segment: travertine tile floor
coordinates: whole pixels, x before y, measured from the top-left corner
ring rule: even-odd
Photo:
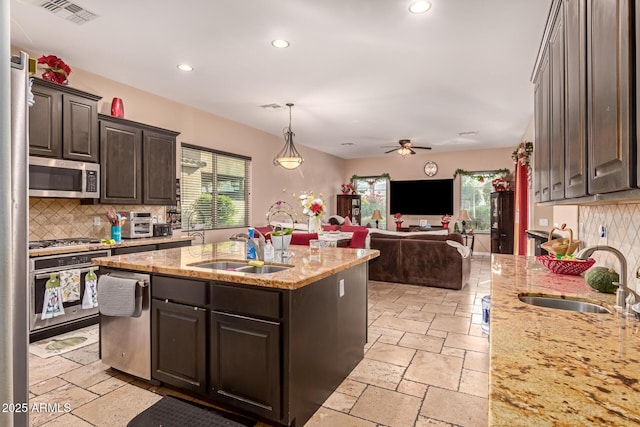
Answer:
[[[471,279],[463,290],[457,291],[371,281],[369,293],[369,338],[364,359],[305,426],[312,427],[343,427],[375,426],[420,427],[428,425],[449,426],[487,426],[489,350],[488,338],[481,332],[481,298],[490,292],[490,256],[473,255]],[[110,369],[98,359],[98,345],[94,344],[65,354],[46,359],[30,355],[30,403],[60,404],[59,411],[30,412],[30,425],[52,427],[125,426],[131,418],[160,399],[165,394],[180,394],[166,388],[156,387]]]

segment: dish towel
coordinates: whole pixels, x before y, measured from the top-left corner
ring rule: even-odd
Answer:
[[[120,278],[108,275],[101,275],[98,280],[98,294],[97,299],[100,313],[107,316],[130,317],[140,317],[142,310],[142,301],[141,292],[138,291],[138,281],[135,279],[130,279]]]
[[[446,240],[446,243],[451,246],[457,249],[457,250],[461,255],[464,259],[465,258],[469,257],[471,251],[468,247],[463,245],[458,242],[451,240]]]
[[[41,319],[42,320],[48,319],[65,314],[62,301],[62,291],[60,286],[54,286],[56,287],[46,288],[45,291]]]
[[[86,277],[90,274],[85,275],[85,289],[82,302],[82,309],[89,309],[93,308],[98,307],[97,290],[97,279],[93,279],[89,280]]]
[[[76,269],[66,270],[59,273],[61,289],[62,289],[62,302],[66,302],[77,301],[80,299],[80,270]]]

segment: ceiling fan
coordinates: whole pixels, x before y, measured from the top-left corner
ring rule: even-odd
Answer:
[[[393,152],[397,152],[403,156],[410,154],[412,155],[417,153],[413,149],[420,149],[431,150],[431,147],[413,146],[411,140],[407,139],[402,139],[397,142],[400,144],[400,148],[395,148],[391,150],[385,152],[385,154],[391,153]]]

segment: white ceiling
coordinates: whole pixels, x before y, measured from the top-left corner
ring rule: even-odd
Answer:
[[[516,146],[533,114],[533,88],[530,78],[551,0],[430,0],[434,7],[424,15],[409,14],[410,0],[74,0],[75,4],[100,16],[96,19],[78,26],[40,7],[41,0],[12,0],[11,5],[11,44],[40,53],[57,55],[70,65],[280,136],[288,121],[287,108],[269,112],[260,105],[294,103],[292,126],[297,146],[308,146],[344,158],[381,156],[401,138],[411,139],[414,145],[433,147],[433,152]],[[275,38],[289,39],[291,46],[285,49],[274,49],[270,43]],[[190,74],[179,71],[175,65],[187,62],[195,68]],[[478,131],[476,136],[459,137],[459,132]]]

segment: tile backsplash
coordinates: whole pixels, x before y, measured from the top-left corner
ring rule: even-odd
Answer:
[[[104,239],[110,237],[110,226],[106,214],[108,209],[112,208],[118,211],[150,211],[152,215],[158,217],[158,222],[165,222],[165,206],[107,205],[81,205],[79,199],[41,198],[29,197],[29,241],[49,239],[77,237],[86,237]],[[100,225],[94,225],[94,217],[100,218]]]
[[[617,205],[603,205],[579,206],[579,220],[580,228],[579,239],[583,241],[583,247],[597,245],[609,245],[619,250],[625,255],[628,265],[627,271],[630,288],[640,291],[640,287],[637,286],[636,273],[640,267],[640,204],[619,204]],[[612,267],[619,272],[620,268],[614,255],[601,251],[597,251],[592,256],[598,260],[597,265]],[[606,237],[600,237],[600,225],[606,226]]]

